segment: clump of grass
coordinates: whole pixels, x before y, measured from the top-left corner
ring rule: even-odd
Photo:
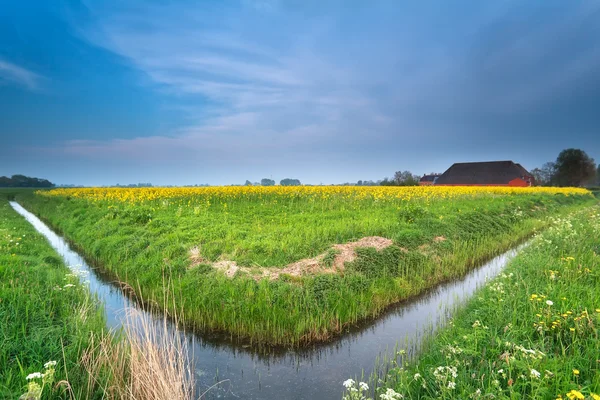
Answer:
[[[144,314],[134,309],[127,309],[123,332],[117,339],[110,333],[96,339],[87,350],[82,359],[82,364],[86,370],[91,381],[89,387],[101,387],[104,399],[121,399],[168,400],[172,399],[185,400],[194,398],[194,375],[188,355],[187,346],[180,332],[175,329],[170,329],[165,316],[162,323],[154,321],[148,314]]]
[[[492,398],[501,399],[527,398],[536,399],[600,399],[600,291],[600,250],[597,239],[600,235],[600,209],[596,206],[574,214],[567,218],[554,218],[550,228],[533,240],[530,246],[514,259],[503,273],[478,292],[461,310],[457,311],[448,326],[426,342],[421,354],[415,359],[407,359],[405,352],[399,352],[389,371],[382,378],[385,382],[375,391],[376,397],[383,399],[465,398],[478,399]],[[354,393],[346,392],[349,399]]]

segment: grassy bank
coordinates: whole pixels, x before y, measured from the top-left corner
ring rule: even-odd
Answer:
[[[378,390],[377,399],[451,399],[455,398],[536,399],[600,399],[600,240],[600,208],[594,206],[565,218],[555,219],[551,228],[535,238],[532,244],[513,260],[502,275],[489,283],[470,300],[463,309],[457,312],[447,328],[428,341],[424,350],[417,360],[405,362],[402,368],[395,367],[387,374],[384,386]],[[358,391],[346,393],[347,398],[356,398],[360,389],[349,382]]]
[[[462,275],[475,265],[515,245],[543,226],[547,217],[595,200],[588,192],[569,189],[437,188],[333,188],[311,187],[289,188],[228,188],[197,189],[75,189],[18,195],[17,199],[76,244],[87,257],[137,290],[138,295],[157,304],[164,304],[162,284],[165,278],[171,279],[178,302],[174,306],[186,322],[199,329],[225,332],[235,339],[278,345],[295,345],[330,339],[349,325],[377,316],[389,305],[417,294],[438,283]],[[339,250],[331,246],[373,236],[391,239],[391,244],[380,249],[358,248],[346,263],[337,263]],[[258,279],[274,271],[291,271],[290,264],[315,257],[305,272],[277,274],[278,279]],[[230,265],[231,278],[218,266]]]
[[[78,362],[88,346],[91,335],[100,335],[105,325],[102,311],[92,299],[86,289],[82,287],[43,237],[23,218],[13,210],[5,199],[0,198],[0,399],[15,399],[27,391],[27,384],[31,385],[32,394],[36,391],[35,385],[43,386],[43,398],[87,398],[87,373]],[[46,373],[44,378],[35,378],[36,373]]]
[[[161,323],[151,321],[149,317],[129,310],[123,310],[123,328],[116,332],[106,331],[104,313],[100,304],[90,293],[86,285],[80,283],[81,273],[75,274],[63,264],[61,257],[53,250],[45,238],[34,229],[32,225],[11,208],[7,200],[18,194],[33,193],[28,189],[0,190],[0,398],[32,400],[47,399],[146,399],[165,400],[194,398],[194,377],[188,361],[187,347],[177,330],[170,330],[165,334],[166,320]]]

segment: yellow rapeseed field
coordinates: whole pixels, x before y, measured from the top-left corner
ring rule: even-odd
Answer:
[[[334,198],[389,200],[407,200],[415,199],[432,200],[471,197],[540,194],[583,195],[589,193],[586,189],[576,188],[536,187],[520,188],[516,187],[448,186],[425,186],[403,187],[375,186],[275,186],[266,187],[262,186],[216,186],[212,187],[140,188],[61,188],[48,191],[37,191],[40,195],[78,198],[95,201],[143,202],[164,199],[191,197],[210,199],[215,198],[219,200],[269,197],[276,196],[287,198],[312,198],[322,200]]]

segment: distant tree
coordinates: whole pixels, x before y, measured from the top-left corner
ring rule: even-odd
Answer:
[[[555,163],[555,171],[553,179],[553,183],[555,183],[559,186],[581,186],[593,182],[596,174],[596,165],[594,159],[590,157],[582,150],[570,148],[562,151],[558,156]]]
[[[397,183],[393,180],[391,180],[387,177],[386,177],[378,183],[382,186],[397,186]]]
[[[14,175],[10,178],[4,176],[0,177],[0,187],[25,187],[48,188],[56,186],[49,181],[45,179],[23,176],[25,175]]]
[[[244,185],[247,186],[252,186],[252,182],[251,182],[248,180],[246,180]]]
[[[275,185],[275,181],[271,179],[265,178],[264,177],[261,181],[261,185],[264,186],[273,186]]]
[[[596,185],[599,185],[600,187],[600,164],[599,164],[596,171]]]
[[[556,167],[554,162],[547,162],[540,168],[535,168],[529,172],[533,176],[535,180],[535,184],[538,186],[547,186],[552,185],[554,180],[555,176]]]
[[[530,171],[530,174],[534,177],[535,183],[538,186],[543,186],[542,170],[539,168],[535,168]]]
[[[286,178],[280,181],[280,185],[285,186],[300,186],[301,184],[300,180],[296,179]]]
[[[416,175],[409,171],[398,171],[396,172],[395,172],[393,181],[394,181],[396,185],[405,186],[413,186],[418,185],[420,177]]]

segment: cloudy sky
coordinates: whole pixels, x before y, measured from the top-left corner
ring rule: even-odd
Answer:
[[[512,159],[531,169],[555,158],[560,150],[570,147],[581,148],[600,160],[600,1],[422,1],[286,0],[192,1],[20,1],[4,3],[0,20],[0,175],[23,174],[47,178],[54,182],[95,185],[146,182],[157,184],[225,184],[292,177],[307,183],[332,183],[391,177],[395,171],[409,169],[415,173],[442,172],[453,162]]]

